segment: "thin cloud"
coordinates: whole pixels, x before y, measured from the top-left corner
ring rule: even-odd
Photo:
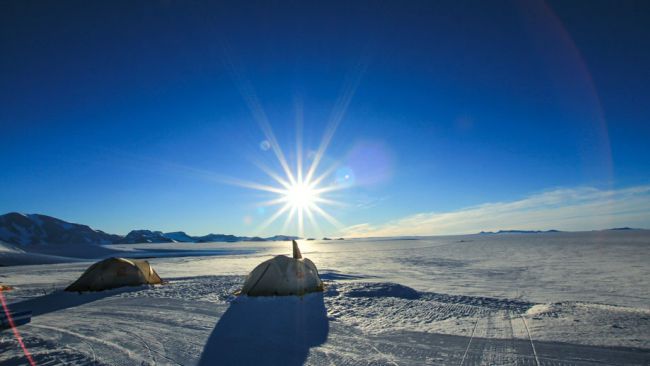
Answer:
[[[481,231],[494,231],[504,229],[535,230],[546,230],[553,229],[577,231],[608,228],[621,226],[650,227],[650,184],[614,190],[603,190],[591,187],[582,187],[567,189],[558,189],[532,195],[524,199],[508,202],[488,203],[448,212],[433,212],[419,213],[376,225],[365,223],[357,224],[342,229],[342,235],[352,237],[419,235],[442,235],[475,233]]]
[[[373,208],[380,204],[382,202],[389,198],[387,197],[389,196],[385,196],[381,197],[364,197],[356,201],[355,207],[358,209],[368,209]]]

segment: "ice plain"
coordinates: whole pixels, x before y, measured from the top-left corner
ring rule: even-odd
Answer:
[[[0,267],[0,281],[16,288],[4,294],[12,308],[33,310],[32,323],[17,328],[37,364],[110,365],[157,364],[165,365],[258,364],[370,365],[379,364],[415,365],[428,364],[544,364],[563,365],[604,364],[650,364],[650,232],[641,230],[569,233],[505,234],[407,238],[387,238],[300,242],[303,255],[314,261],[327,285],[324,293],[301,297],[249,298],[235,296],[247,273],[260,262],[276,254],[291,254],[288,242],[220,243],[124,244],[105,247],[125,256],[147,257],[167,284],[159,286],[127,288],[88,294],[63,293],[62,289],[76,279],[91,262],[76,262]],[[0,331],[0,365],[22,365],[27,361],[12,332]]]

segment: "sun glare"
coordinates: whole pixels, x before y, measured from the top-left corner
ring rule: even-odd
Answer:
[[[262,165],[258,165],[264,172],[276,182],[276,186],[251,183],[241,184],[246,187],[268,192],[276,196],[272,199],[259,204],[263,206],[278,206],[277,210],[261,224],[257,230],[261,231],[284,215],[285,219],[282,227],[282,231],[297,229],[296,233],[301,237],[305,235],[305,227],[307,223],[314,229],[316,233],[320,233],[320,226],[317,222],[317,215],[339,229],[343,226],[321,206],[328,205],[343,205],[322,195],[348,187],[335,182],[325,183],[326,179],[333,173],[336,164],[317,176],[316,171],[325,149],[320,150],[311,163],[308,169],[304,172],[302,164],[303,160],[302,152],[298,150],[298,159],[295,170],[291,170],[280,148],[275,141],[269,144],[274,151],[282,168],[280,172],[274,171]]]
[[[260,149],[265,152],[270,151],[276,156],[280,170],[274,170],[258,162],[255,164],[276,182],[272,185],[236,180],[228,180],[229,183],[273,194],[273,199],[260,203],[261,212],[266,212],[265,206],[278,206],[277,210],[259,225],[256,231],[260,234],[281,217],[285,216],[282,232],[296,228],[296,233],[303,238],[305,234],[305,224],[309,224],[316,234],[322,234],[317,218],[322,218],[338,230],[345,227],[324,209],[325,205],[345,206],[344,204],[324,196],[335,191],[351,187],[346,174],[344,181],[329,179],[339,166],[336,162],[323,171],[319,172],[322,161],[338,126],[342,120],[361,79],[366,64],[361,63],[345,81],[342,91],[335,103],[317,150],[305,156],[303,152],[302,134],[303,116],[302,103],[296,102],[296,128],[295,161],[292,168],[274,134],[266,114],[250,83],[234,64],[230,64],[233,70],[233,76],[253,116],[258,123],[266,139],[260,143]],[[311,160],[308,164],[306,160]]]
[[[288,188],[284,194],[287,203],[290,204],[292,209],[304,209],[314,204],[318,198],[317,194],[307,182],[297,182]]]

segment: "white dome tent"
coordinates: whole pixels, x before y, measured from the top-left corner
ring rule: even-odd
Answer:
[[[276,296],[303,295],[307,293],[323,291],[323,284],[319,276],[317,268],[311,260],[302,257],[301,253],[295,240],[293,240],[293,259],[283,255],[279,255],[258,265],[248,276],[241,291],[241,295],[256,296]]]

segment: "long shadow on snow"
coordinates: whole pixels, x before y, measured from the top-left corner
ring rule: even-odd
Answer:
[[[295,296],[277,297],[241,297],[233,302],[217,323],[204,348],[199,365],[257,365],[261,364],[274,365],[302,365],[307,358],[310,348],[325,343],[329,332],[329,325],[322,292],[299,297]]]
[[[139,286],[135,287],[126,287],[96,292],[88,292],[82,293],[58,291],[45,295],[15,303],[10,306],[13,312],[31,310],[34,317],[45,314],[65,309],[79,306],[111,296],[129,292],[139,291],[145,288],[144,286]]]

